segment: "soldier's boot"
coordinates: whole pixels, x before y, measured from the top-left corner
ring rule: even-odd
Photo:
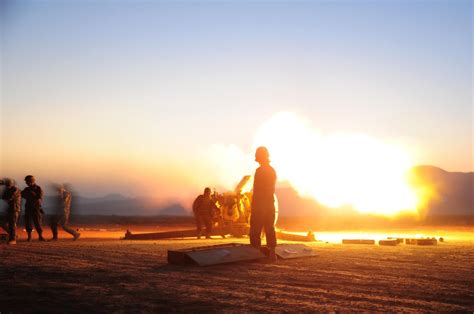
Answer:
[[[277,260],[277,256],[275,250],[275,248],[270,248],[269,251],[269,260],[272,262],[276,262]]]
[[[73,240],[75,241],[79,239],[81,235],[80,233],[75,233],[74,236]]]
[[[52,233],[53,236],[52,237],[51,241],[57,241],[58,239],[58,232],[53,230]]]
[[[27,241],[29,242],[33,241],[32,240],[31,232],[28,232],[28,234]]]
[[[39,235],[39,239],[38,240],[42,242],[46,242],[46,239],[42,236],[41,232]]]

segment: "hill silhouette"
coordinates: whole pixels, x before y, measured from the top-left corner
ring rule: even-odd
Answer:
[[[437,167],[431,166],[418,166],[413,169],[414,178],[413,185],[421,187],[426,186],[431,188],[433,193],[427,205],[427,215],[451,215],[455,214],[474,215],[474,172],[449,172]]]

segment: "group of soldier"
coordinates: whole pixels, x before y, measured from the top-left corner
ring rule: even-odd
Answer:
[[[275,230],[275,204],[274,198],[276,179],[277,179],[276,172],[270,164],[270,157],[267,148],[262,146],[256,149],[255,159],[260,165],[256,170],[254,177],[251,207],[252,211],[250,218],[250,229],[249,236],[251,245],[257,248],[261,248],[261,237],[262,231],[264,231],[271,260],[276,260],[275,248],[277,244]],[[210,238],[213,220],[213,214],[217,209],[216,205],[211,196],[211,192],[210,188],[205,188],[204,194],[198,196],[193,204],[193,211],[196,219],[197,235],[198,239],[201,238],[203,225],[206,227],[206,238]]]
[[[6,202],[7,206],[6,215],[2,217],[1,227],[8,233],[8,244],[16,244],[17,236],[17,226],[21,210],[22,198],[25,199],[24,214],[25,228],[27,232],[27,241],[32,242],[32,236],[33,226],[37,233],[39,241],[47,241],[43,236],[43,215],[44,217],[43,202],[44,194],[42,188],[36,184],[35,176],[29,175],[25,177],[26,188],[22,191],[17,187],[12,179],[4,179],[2,183],[5,187],[1,198]],[[64,185],[59,184],[55,186],[56,193],[50,223],[53,236],[53,241],[58,239],[58,226],[61,226],[64,230],[72,235],[75,241],[81,236],[78,232],[68,226],[71,206],[71,194]]]

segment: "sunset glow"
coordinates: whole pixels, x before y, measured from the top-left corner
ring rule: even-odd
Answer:
[[[279,177],[279,181],[287,181],[303,196],[310,197],[327,206],[332,207],[351,206],[359,212],[364,213],[392,216],[403,212],[415,213],[420,202],[415,191],[411,188],[408,182],[408,173],[413,164],[407,151],[400,147],[384,142],[363,134],[321,134],[306,121],[291,113],[283,112],[275,115],[267,121],[259,128],[255,137],[254,146],[265,145],[270,149],[272,163],[277,170]]]

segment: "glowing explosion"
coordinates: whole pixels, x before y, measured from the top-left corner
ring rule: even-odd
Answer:
[[[255,139],[254,146],[265,145],[269,148],[272,158],[272,162],[278,172],[279,180],[288,181],[301,195],[310,197],[327,206],[334,207],[349,205],[360,212],[378,214],[390,216],[403,212],[416,212],[418,201],[415,191],[410,187],[407,181],[407,175],[413,165],[407,153],[401,148],[381,142],[366,135],[352,134],[339,134],[328,136],[322,136],[295,115],[290,113],[278,113],[259,128]]]

